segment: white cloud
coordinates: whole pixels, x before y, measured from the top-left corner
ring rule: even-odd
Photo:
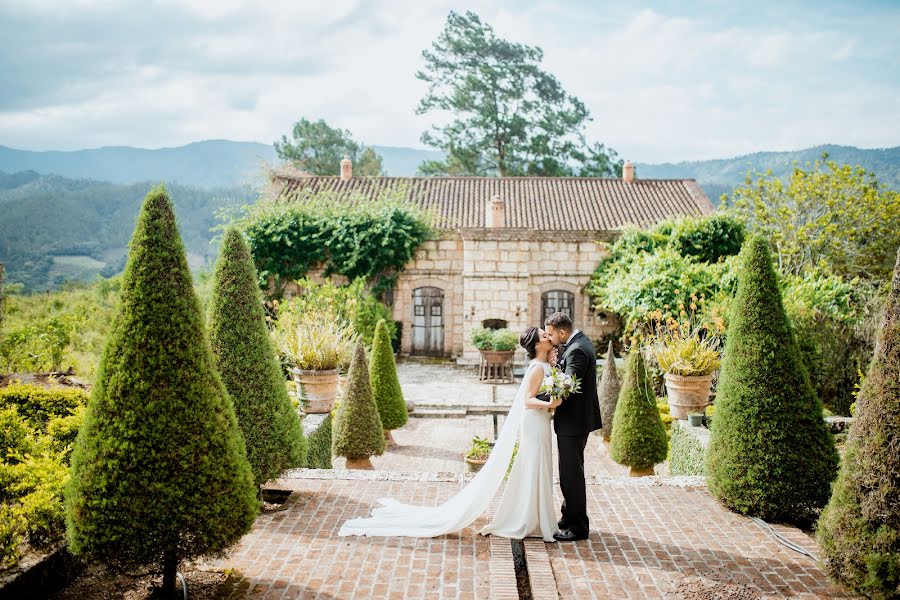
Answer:
[[[433,119],[413,114],[425,86],[413,76],[421,64],[420,52],[438,35],[452,3],[407,0],[306,2],[165,0],[152,4],[112,2],[55,2],[40,0],[23,8],[0,5],[0,22],[7,20],[10,34],[32,26],[17,39],[17,66],[0,77],[0,144],[31,149],[88,147],[114,143],[158,148],[211,138],[275,141],[300,117],[323,118],[370,144],[419,146],[418,138]],[[625,156],[642,162],[718,157],[766,149],[795,148],[826,142],[895,146],[900,138],[898,80],[887,67],[896,67],[895,49],[851,32],[826,28],[797,30],[763,24],[738,24],[687,15],[671,16],[649,9],[629,12],[623,7],[602,12],[575,6],[490,0],[476,10],[505,37],[544,48],[546,68],[588,105],[595,117],[589,132]]]

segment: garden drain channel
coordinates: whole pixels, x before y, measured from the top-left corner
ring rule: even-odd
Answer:
[[[511,539],[511,544],[516,580],[518,596],[520,600],[533,600],[530,580],[524,543],[523,540]]]

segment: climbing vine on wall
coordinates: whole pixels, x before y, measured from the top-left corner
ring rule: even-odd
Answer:
[[[364,196],[336,198],[333,194],[325,192],[308,195],[291,203],[266,201],[246,208],[237,222],[247,236],[260,278],[260,285],[267,288],[269,279],[274,278],[276,297],[287,280],[299,280],[315,267],[323,266],[325,275],[343,275],[350,279],[365,278],[377,293],[390,288],[404,265],[414,257],[417,250],[432,234],[427,214],[403,199],[401,194],[394,190],[374,199]]]

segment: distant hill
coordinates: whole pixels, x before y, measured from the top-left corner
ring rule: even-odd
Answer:
[[[193,187],[217,188],[259,184],[262,179],[262,162],[274,163],[276,158],[273,146],[259,143],[218,140],[206,140],[179,147],[149,150],[129,147],[108,147],[86,150],[33,152],[0,147],[0,170],[9,173],[32,170],[44,174],[55,174],[73,178],[83,178],[128,184],[146,181],[165,181]],[[695,178],[716,204],[722,193],[728,193],[736,186],[742,184],[748,171],[764,171],[771,168],[778,177],[788,175],[795,161],[802,164],[816,160],[825,152],[840,163],[859,164],[875,173],[884,184],[900,190],[900,147],[881,149],[862,149],[850,146],[823,145],[802,150],[786,152],[763,152],[732,158],[659,164],[637,163],[637,176],[648,178]],[[387,146],[373,146],[382,155],[386,172],[393,176],[413,176],[422,161],[443,157],[439,151]]]
[[[140,204],[153,183],[118,184],[82,179],[71,179],[55,175],[43,175],[30,171],[11,174],[0,173],[0,260],[4,263],[8,280],[25,284],[27,289],[35,291],[53,288],[66,281],[93,279],[96,275],[111,276],[123,269]],[[214,234],[209,230],[217,224],[216,213],[219,208],[234,207],[251,202],[257,197],[252,188],[201,189],[168,184],[192,269],[208,266],[215,261],[217,247],[210,242]]]
[[[823,153],[827,153],[830,159],[842,164],[860,165],[875,173],[881,183],[895,190],[900,190],[900,146],[886,149],[862,149],[851,146],[823,145],[802,150],[785,152],[762,152],[726,159],[657,164],[636,164],[636,176],[646,178],[691,178],[696,179],[712,201],[718,205],[720,195],[729,193],[737,186],[743,184],[747,172],[764,172],[771,169],[775,176],[784,177],[790,174],[796,162],[801,166],[821,158]]]
[[[262,163],[275,163],[276,155],[273,146],[254,142],[239,142],[223,140],[207,140],[173,148],[147,149],[128,147],[108,147],[70,151],[25,151],[0,146],[0,171],[11,173],[31,170],[43,174],[54,174],[72,178],[84,178],[120,183],[135,183],[143,181],[166,181],[188,186],[209,188],[259,184],[262,180]],[[385,169],[389,175],[402,176],[413,175],[422,160],[442,157],[442,152],[376,145],[375,150],[383,157]]]

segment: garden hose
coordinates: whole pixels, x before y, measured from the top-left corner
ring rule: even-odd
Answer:
[[[183,592],[183,600],[188,600],[188,588],[184,576],[178,571],[176,574],[182,586]]]
[[[797,552],[807,556],[818,562],[818,557],[814,554],[786,539],[769,524],[761,519],[754,517],[750,517],[750,519],[763,529],[767,531],[779,542],[783,545]]]

